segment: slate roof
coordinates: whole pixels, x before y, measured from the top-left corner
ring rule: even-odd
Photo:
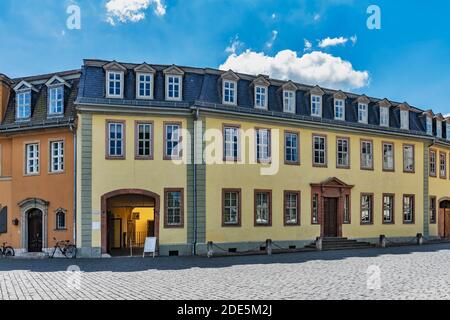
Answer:
[[[390,116],[390,128],[379,127],[380,114],[378,105],[383,99],[369,97],[370,102],[368,108],[368,125],[360,124],[357,120],[357,100],[361,95],[344,92],[347,97],[345,102],[346,116],[346,122],[334,120],[334,112],[333,97],[337,90],[323,89],[325,93],[323,97],[323,117],[319,119],[310,116],[310,90],[315,86],[295,83],[298,88],[296,95],[296,111],[295,115],[284,113],[283,108],[282,87],[287,81],[268,79],[270,83],[268,91],[268,110],[254,110],[254,93],[252,83],[258,76],[235,73],[239,76],[238,87],[237,106],[222,105],[222,98],[221,75],[225,72],[214,69],[177,66],[185,72],[183,79],[183,97],[182,102],[165,102],[165,80],[163,70],[171,66],[168,65],[150,65],[155,69],[154,100],[136,100],[136,82],[134,69],[141,64],[119,63],[126,68],[123,99],[105,99],[105,71],[102,67],[112,61],[100,60],[85,60],[76,104],[82,104],[133,106],[146,107],[150,108],[156,106],[175,106],[182,107],[199,106],[207,108],[229,110],[245,113],[250,113],[273,115],[278,117],[295,118],[315,122],[333,123],[340,125],[362,128],[366,127],[381,131],[406,132],[400,128],[400,103],[391,101]],[[407,133],[426,136],[426,118],[423,114],[424,110],[411,106],[410,119],[410,129]],[[442,122],[443,134],[446,139],[445,122]],[[433,120],[435,133],[437,120]]]
[[[46,127],[56,127],[67,126],[74,123],[76,115],[76,111],[74,102],[77,96],[78,92],[79,77],[81,74],[81,70],[72,70],[55,73],[12,79],[11,93],[8,105],[5,114],[4,119],[0,119],[0,132],[16,131],[34,129]],[[60,117],[48,117],[48,102],[47,104],[48,89],[45,83],[56,75],[64,79],[71,87],[65,87],[64,92],[64,115]],[[16,101],[16,95],[13,88],[22,81],[25,81],[32,84],[37,91],[32,93],[31,112],[31,118],[29,121],[17,122],[15,117]]]

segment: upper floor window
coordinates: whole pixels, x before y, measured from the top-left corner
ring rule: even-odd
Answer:
[[[435,177],[437,176],[437,168],[436,157],[437,159],[436,151],[434,150],[430,150],[430,157],[429,161],[430,169],[429,167],[430,172],[430,176]]]
[[[368,122],[368,106],[367,104],[359,103],[358,106],[358,122],[361,123],[367,124]]]
[[[237,104],[236,94],[236,90],[237,84],[235,81],[224,80],[223,83],[223,103],[226,104],[230,104],[234,105]]]
[[[107,122],[108,130],[108,136],[107,157],[110,158],[125,158],[124,145],[124,130],[125,122]]]
[[[427,116],[426,119],[426,131],[428,135],[433,135],[433,122],[431,117],[429,116]]]
[[[299,164],[299,137],[298,133],[292,132],[285,132],[285,162],[288,164]]]
[[[385,142],[387,143],[383,143],[383,170],[386,171],[394,171],[395,166],[394,161],[394,145],[393,143],[389,143]]]
[[[322,117],[322,97],[317,95],[312,95],[311,98],[311,115],[317,117]]]
[[[166,100],[173,100],[178,101],[182,100],[182,76],[180,75],[166,75]]]
[[[446,177],[447,179],[447,168],[446,153],[444,152],[440,152],[440,177],[445,179]]]
[[[400,110],[401,130],[402,129],[409,130],[409,111],[407,110]]]
[[[153,74],[149,73],[137,73],[137,98],[140,99],[153,99]]]
[[[442,123],[441,121],[437,119],[436,122],[436,135],[438,138],[442,138]]]
[[[49,115],[60,115],[64,113],[64,87],[62,86],[58,86],[56,87],[52,87],[48,89],[49,91],[49,96],[48,101],[49,107],[48,109]]]
[[[52,141],[50,144],[50,170],[52,173],[63,172],[64,170],[64,142],[62,141]]]
[[[326,137],[324,136],[314,135],[313,138],[313,165],[316,166],[326,166],[327,164],[327,146]]]
[[[138,122],[136,125],[136,155],[135,155],[137,159],[145,159],[149,160],[153,159],[153,123]]]
[[[271,149],[270,142],[270,130],[268,129],[256,129],[256,144],[257,162],[266,162],[270,161],[271,153],[270,147]]]
[[[181,124],[177,123],[165,123],[164,142],[164,158],[167,160],[180,159],[182,154],[181,135]]]
[[[349,139],[347,138],[337,138],[337,162],[336,164],[338,168],[349,168],[350,164],[350,150]]]
[[[371,170],[374,168],[373,157],[373,142],[368,140],[364,140],[362,141],[361,142],[361,169],[367,169]]]
[[[284,112],[291,113],[295,113],[296,111],[296,101],[295,92],[293,91],[292,91],[287,90],[283,91],[283,104]]]
[[[182,228],[184,225],[184,195],[182,189],[166,189],[165,192],[165,228]]]
[[[345,100],[341,99],[335,99],[334,102],[334,109],[335,119],[338,120],[345,120]]]
[[[30,118],[31,116],[31,90],[27,90],[29,91],[18,92],[16,95],[16,119],[19,120],[26,120]]]
[[[383,126],[388,127],[389,125],[389,108],[387,107],[380,107],[380,126]]]
[[[404,145],[403,150],[404,172],[414,172],[415,170],[414,151],[414,146],[412,145]]]
[[[26,156],[25,173],[28,175],[32,175],[39,174],[39,158],[40,154],[39,149],[39,144],[37,143],[33,143],[31,144],[27,144],[26,147]]]
[[[240,155],[239,154],[239,127],[228,126],[224,126],[224,160],[227,161],[236,161],[238,160]]]
[[[107,71],[107,97],[110,98],[122,98],[123,96],[123,80],[124,74],[123,72],[113,71]]]
[[[267,93],[267,87],[260,86],[256,86],[255,89],[255,106],[256,108],[267,109],[268,102]]]

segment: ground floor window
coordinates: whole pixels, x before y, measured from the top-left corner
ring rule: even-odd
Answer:
[[[364,224],[372,224],[373,222],[373,195],[371,194],[362,194],[361,197],[361,223]]]
[[[317,194],[313,194],[312,199],[312,224],[318,224],[319,222],[319,195]]]
[[[285,211],[284,220],[284,224],[287,225],[299,225],[300,223],[300,219],[299,215],[300,209],[300,192],[292,191],[285,191],[284,196],[284,213]]]
[[[183,207],[184,209],[184,198],[183,189],[165,189],[165,228],[180,228],[184,226]]]
[[[391,224],[394,223],[394,195],[390,194],[384,194],[383,197],[383,223],[387,224]]]
[[[349,195],[345,195],[344,202],[344,222],[345,224],[349,224],[351,223],[350,208],[350,197]]]
[[[430,197],[430,202],[429,206],[430,210],[430,223],[435,224],[437,222],[436,209],[437,208],[436,204],[437,202],[436,197]]]
[[[56,212],[56,229],[59,230],[65,230],[66,228],[66,212],[63,210],[61,209]]]
[[[415,200],[413,195],[404,195],[403,198],[403,217],[404,223],[405,223],[409,224],[414,223],[414,204]]]
[[[240,190],[236,189],[224,189],[223,192],[223,217],[222,215],[223,226],[240,226],[240,214],[241,198],[241,194]]]
[[[260,191],[256,190],[255,193],[255,226],[271,226],[271,191]]]

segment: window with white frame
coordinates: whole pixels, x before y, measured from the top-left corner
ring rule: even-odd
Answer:
[[[286,132],[285,135],[285,162],[291,164],[298,164],[299,162],[299,137],[297,133],[293,132]]]
[[[404,171],[407,172],[414,172],[415,168],[414,159],[414,146],[412,145],[404,145],[403,149],[404,163]]]
[[[285,192],[285,220],[284,220],[286,225],[295,225],[299,224],[299,211],[300,193],[298,192]]]
[[[312,204],[311,212],[312,216],[311,219],[312,224],[318,224],[319,222],[319,195],[317,194],[313,194],[312,199]]]
[[[361,169],[373,169],[373,142],[371,141],[361,141]]]
[[[178,100],[178,101],[182,99],[182,76],[178,75],[166,75],[166,100]]]
[[[224,157],[225,161],[237,161],[239,158],[239,128],[237,127],[228,126],[224,127]]]
[[[435,177],[437,176],[437,155],[435,150],[430,150],[429,156],[430,160],[429,158],[430,173],[429,171],[430,176]]]
[[[322,97],[317,95],[312,95],[311,98],[311,116],[320,117],[322,117]]]
[[[256,192],[255,195],[255,204],[256,208],[255,213],[256,214],[255,221],[257,225],[269,225],[271,222],[271,211],[270,213],[271,207],[270,203],[271,201],[271,196],[269,192]]]
[[[142,99],[151,99],[153,98],[153,94],[152,90],[153,86],[153,74],[149,73],[138,73],[137,76],[137,98]]]
[[[59,86],[55,87],[51,87],[48,89],[49,93],[48,103],[49,105],[48,111],[49,115],[60,115],[64,113],[64,87],[62,86]]]
[[[327,154],[326,156],[327,151],[326,138],[325,136],[320,136],[317,135],[313,136],[313,165],[316,166],[326,166],[327,164]]]
[[[349,144],[349,139],[347,138],[337,138],[337,167],[342,168],[348,168],[350,165],[350,160],[349,153],[350,155]]]
[[[442,122],[440,120],[436,120],[436,137],[441,138],[442,138]]]
[[[427,116],[426,119],[426,133],[429,135],[433,135],[433,122],[431,117],[429,116]]]
[[[64,142],[62,141],[52,141],[50,144],[51,159],[50,168],[51,172],[55,173],[58,172],[63,172],[64,170]]]
[[[153,123],[137,123],[137,140],[136,142],[137,152],[136,156],[141,159],[143,158],[147,159],[152,158],[153,154],[152,155],[153,145],[153,139],[152,135],[153,131]]]
[[[283,92],[283,100],[284,112],[291,113],[295,113],[296,111],[296,100],[295,93],[294,91],[290,91],[286,90],[284,91]]]
[[[107,74],[107,97],[114,98],[122,98],[123,96],[123,72],[112,71],[108,71]]]
[[[124,124],[119,122],[108,122],[108,157],[124,157]]]
[[[224,80],[223,83],[223,103],[226,104],[230,104],[235,105],[237,102],[236,95],[236,91],[237,83],[234,81]]]
[[[334,102],[334,109],[335,119],[338,120],[345,120],[345,100],[341,99],[335,99]]]
[[[271,154],[270,149],[270,130],[268,129],[256,129],[256,145],[257,161],[260,162],[265,162],[270,161]]]
[[[39,144],[35,143],[31,144],[27,144],[26,147],[26,170],[25,170],[27,175],[39,174]]]
[[[181,125],[175,123],[165,124],[165,159],[177,159],[181,158],[182,147],[181,142]]]
[[[440,166],[440,178],[444,178],[444,180],[447,176],[447,157],[445,152],[440,152],[440,162],[439,160]]]
[[[56,213],[56,229],[59,230],[65,230],[66,228],[66,213],[65,211],[60,209]]]
[[[384,196],[383,194],[383,222],[387,224],[395,222],[394,221],[394,195],[389,194],[385,194]]]
[[[415,206],[414,202],[415,202],[414,196],[410,195],[404,195],[403,198],[403,219],[404,223],[414,223],[414,218]]]
[[[389,108],[387,107],[380,107],[380,126],[389,127]]]
[[[400,110],[401,128],[401,129],[408,130],[409,130],[409,111],[407,110]]]
[[[263,109],[267,109],[267,105],[268,101],[267,96],[267,87],[261,86],[256,86],[255,89],[255,107],[258,108]]]
[[[369,224],[373,223],[373,195],[371,194],[362,194],[361,197],[361,223],[364,224]]]
[[[368,106],[367,104],[359,103],[358,106],[358,122],[361,123],[367,124],[368,122]]]
[[[16,95],[16,119],[19,120],[26,120],[30,118],[31,116],[31,90],[27,90],[29,91],[18,92]]]
[[[446,125],[446,139],[449,140],[450,140],[450,122],[447,122]]]
[[[239,225],[240,221],[239,222],[240,211],[239,213],[240,205],[240,191],[236,190],[224,190],[223,195],[223,225]]]
[[[393,171],[394,169],[394,144],[392,143],[383,143],[383,170],[386,171]]]
[[[344,213],[343,222],[347,224],[351,223],[350,208],[350,197],[349,195],[345,195],[344,204]]]

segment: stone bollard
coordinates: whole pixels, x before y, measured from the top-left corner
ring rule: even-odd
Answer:
[[[417,235],[417,244],[419,245],[423,245],[424,239],[422,234],[420,233],[418,234]]]
[[[272,255],[272,241],[271,239],[267,239],[266,242],[266,251],[267,255],[270,255],[268,256]]]
[[[384,248],[386,247],[386,236],[384,235],[380,235],[379,240],[379,247]]]
[[[322,251],[323,245],[323,238],[319,237],[317,237],[316,242],[316,250],[321,251]]]
[[[213,242],[211,241],[207,243],[207,257],[210,258],[212,257],[214,253],[213,248]]]

